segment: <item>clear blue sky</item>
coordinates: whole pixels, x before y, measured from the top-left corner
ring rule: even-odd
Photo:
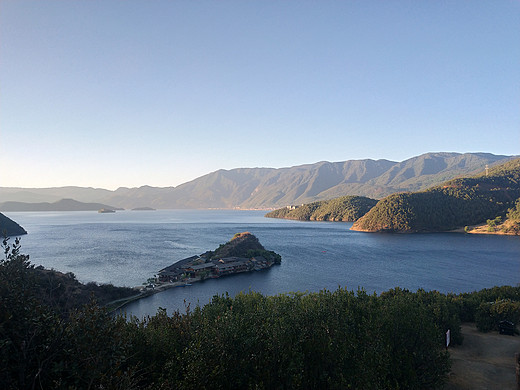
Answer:
[[[41,1],[1,0],[0,11],[0,186],[40,187],[70,185],[116,188],[120,186],[174,186],[216,170],[243,167],[282,167],[318,162],[369,158],[399,161],[430,151],[481,152],[520,154],[520,2],[515,0],[399,1],[162,1],[128,0]]]

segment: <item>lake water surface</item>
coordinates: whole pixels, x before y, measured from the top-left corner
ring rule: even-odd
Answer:
[[[269,295],[297,291],[336,290],[339,286],[356,290],[359,286],[369,292],[381,292],[397,286],[413,290],[420,288],[445,292],[466,292],[499,285],[517,285],[520,281],[520,237],[470,235],[451,233],[421,234],[372,234],[349,231],[350,223],[307,222],[267,219],[262,211],[213,210],[160,210],[154,211],[120,211],[110,214],[100,214],[96,212],[43,212],[5,213],[21,225],[30,233],[22,238],[22,253],[29,254],[32,263],[65,272],[73,272],[81,282],[93,281],[128,286],[139,286],[159,270],[181,259],[211,250],[228,241],[237,232],[248,231],[257,236],[266,249],[275,251],[282,256],[282,264],[264,271],[235,275],[168,290],[128,305],[125,311],[140,316],[155,313],[160,306],[170,311],[184,309],[185,301],[195,305],[208,303],[213,295],[228,292],[231,296],[241,291],[253,290]]]

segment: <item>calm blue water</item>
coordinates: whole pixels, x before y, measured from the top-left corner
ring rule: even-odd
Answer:
[[[186,287],[170,289],[127,306],[126,311],[139,316],[156,313],[158,307],[167,308],[169,312],[184,308],[184,302],[206,304],[213,295],[227,292],[232,295],[242,291],[255,290],[269,295],[294,291],[318,291],[322,289],[336,290],[339,286],[356,290],[359,286],[370,292],[381,292],[397,286],[414,290],[421,288],[446,292],[459,292],[472,291],[496,285],[517,285],[520,281],[520,237],[469,235],[450,233],[405,235],[395,234],[370,234],[350,231],[349,223],[303,222],[263,218],[263,211],[195,210],[158,211],[124,211],[111,214],[100,214],[96,212],[72,212],[6,213],[9,217],[20,223],[30,233],[22,238],[22,252],[29,254],[32,262],[64,272],[73,272],[83,282],[93,281],[129,286],[139,286],[159,270],[181,259],[213,249],[226,242],[237,232],[248,231],[256,235],[265,247],[282,255],[282,264],[265,271],[231,276],[215,280],[209,280]]]

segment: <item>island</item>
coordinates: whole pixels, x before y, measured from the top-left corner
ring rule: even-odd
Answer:
[[[150,207],[135,207],[137,208],[133,208],[132,211],[154,211],[157,209]]]
[[[239,273],[263,270],[281,262],[281,256],[272,251],[266,250],[255,236],[248,232],[236,233],[231,240],[225,244],[221,245],[215,250],[180,260],[173,264],[160,270],[156,276],[155,281],[159,287],[166,285],[184,285],[209,278],[217,278],[228,275]]]
[[[98,213],[114,213],[117,212],[113,209],[112,209],[103,208],[98,210]]]

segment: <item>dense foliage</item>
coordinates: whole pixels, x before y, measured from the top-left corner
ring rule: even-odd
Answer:
[[[4,389],[91,388],[126,388],[128,375],[121,370],[120,362],[126,348],[114,334],[126,324],[123,319],[114,319],[93,303],[80,310],[76,309],[66,312],[48,296],[53,294],[52,288],[41,290],[39,274],[29,262],[29,257],[19,253],[20,247],[17,240],[12,246],[5,239],[3,243],[5,259],[0,262],[0,387]]]
[[[512,302],[520,302],[520,287],[502,286],[481,290],[477,292],[469,293],[464,293],[457,295],[449,295],[449,298],[457,305],[460,318],[462,322],[476,322],[479,327],[479,323],[483,318],[484,311],[487,310],[482,304],[491,304],[497,302],[509,301]],[[491,329],[495,329],[500,319],[496,318]],[[512,318],[507,318],[508,320],[512,320]]]
[[[509,209],[507,214],[507,218],[514,221],[520,221],[520,198],[518,198],[515,203],[515,206]]]
[[[506,219],[502,222],[502,216],[498,216],[493,220],[487,220],[489,230],[503,232],[509,234],[520,235],[520,198],[516,200],[514,207],[509,209],[506,215]]]
[[[490,170],[489,175],[480,175],[470,178],[457,179],[447,182],[443,185],[422,192],[394,194],[383,199],[365,215],[354,224],[353,230],[370,231],[391,231],[404,232],[443,231],[484,222],[488,219],[493,219],[498,215],[504,215],[520,195],[520,159],[516,159]]]
[[[4,249],[9,251],[6,255],[19,260],[6,262],[2,270],[5,272],[16,272],[7,270],[15,269],[27,279],[26,285],[41,303],[51,307],[62,315],[66,315],[73,309],[89,303],[94,298],[98,304],[103,305],[116,300],[129,297],[137,294],[136,290],[126,287],[117,287],[110,284],[99,284],[92,282],[85,284],[79,282],[73,273],[63,273],[53,270],[44,269],[42,266],[36,267],[29,264],[29,256],[25,256],[25,263],[20,260],[23,257],[19,254],[20,246],[18,239],[10,246],[8,239],[4,239]],[[13,266],[18,263],[17,267]]]
[[[476,318],[484,312],[486,302],[504,300],[517,305],[520,300],[520,287],[501,287],[470,294],[448,295],[421,290],[413,292],[397,288],[376,296],[360,290],[356,293],[342,289],[330,292],[284,294],[270,297],[254,292],[242,293],[233,298],[226,295],[214,297],[210,304],[169,316],[162,308],[156,315],[141,320],[112,316],[93,302],[65,313],[41,297],[41,290],[35,288],[35,274],[27,256],[20,254],[18,242],[11,246],[5,241],[5,259],[0,262],[0,387],[7,389],[101,389],[345,389],[433,389],[441,386],[449,370],[449,354],[444,351],[444,336],[447,329],[451,330],[454,344],[461,343],[460,319]],[[505,309],[493,310],[497,318],[505,316]]]
[[[281,218],[299,220],[332,221],[339,221],[350,222],[355,221],[368,212],[377,202],[377,200],[359,196],[344,196],[339,198],[323,201],[319,201],[303,205],[293,208],[283,208],[269,212],[264,216],[272,218]]]

